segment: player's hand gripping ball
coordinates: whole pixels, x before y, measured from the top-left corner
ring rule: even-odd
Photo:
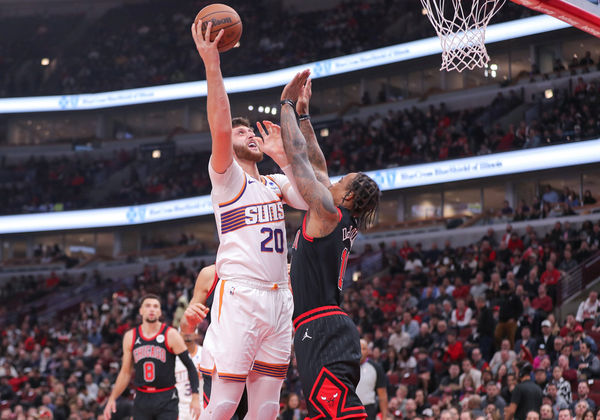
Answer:
[[[232,8],[223,4],[212,4],[203,8],[197,15],[194,22],[196,25],[199,20],[202,20],[201,28],[201,32],[204,37],[208,22],[212,22],[210,37],[210,41],[213,41],[221,29],[225,31],[217,46],[219,52],[224,52],[229,50],[235,46],[240,40],[242,33],[242,22],[237,12]]]

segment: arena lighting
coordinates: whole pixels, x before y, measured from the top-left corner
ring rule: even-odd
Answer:
[[[512,174],[600,162],[600,139],[487,155],[365,172],[375,180],[383,191]],[[5,234],[97,228],[120,226],[127,226],[208,215],[214,212],[209,194],[205,196],[140,205],[88,210],[56,212],[6,216],[0,217],[0,234]],[[337,182],[341,177],[331,177],[331,182]]]
[[[153,157],[151,158],[157,159],[161,158],[161,151],[160,149],[156,149],[154,151],[153,149],[151,156]]]
[[[274,115],[278,114],[277,113],[277,108],[275,107],[274,106],[271,110],[271,114]]]
[[[268,89],[285,85],[297,72],[306,68],[311,68],[313,79],[331,76],[428,56],[441,53],[441,47],[438,37],[424,39],[349,55],[306,64],[289,68],[258,74],[225,78],[225,87],[229,94]],[[10,98],[0,99],[0,114],[84,110],[99,109],[193,98],[206,96],[207,89],[205,80],[144,88],[89,94]],[[542,15],[493,25],[486,29],[486,44],[548,32],[569,27],[567,23],[546,15]]]
[[[553,98],[553,90],[551,89],[547,89],[544,91],[544,95],[546,99],[550,99]]]
[[[51,63],[50,62],[49,58],[45,58],[47,57],[41,59],[41,65],[43,66],[47,66]]]

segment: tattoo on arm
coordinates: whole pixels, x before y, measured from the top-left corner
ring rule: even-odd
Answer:
[[[308,158],[314,170],[315,175],[319,182],[321,182],[324,186],[329,187],[331,183],[328,176],[327,165],[322,151],[319,145],[312,125],[309,119],[300,121],[300,129],[306,141],[307,146]]]
[[[293,108],[289,106],[283,106],[281,113],[281,123],[283,144],[288,160],[291,164],[297,186],[301,195],[311,210],[316,212],[319,217],[326,217],[337,216],[337,210],[330,192],[316,177],[313,169],[310,164],[307,152],[307,142],[298,126]]]

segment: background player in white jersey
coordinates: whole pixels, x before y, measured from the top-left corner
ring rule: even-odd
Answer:
[[[288,368],[292,338],[291,318],[293,305],[287,279],[287,249],[283,208],[284,202],[294,207],[306,209],[306,205],[285,175],[260,176],[256,165],[266,152],[285,172],[290,169],[282,145],[280,128],[268,121],[258,126],[263,138],[257,137],[247,121],[240,119],[231,120],[230,107],[221,72],[217,45],[224,32],[219,33],[212,43],[209,39],[212,24],[208,22],[204,37],[200,30],[202,21],[192,26],[192,34],[206,71],[207,89],[207,114],[212,140],[212,153],[209,165],[209,172],[213,188],[211,194],[220,243],[217,255],[216,267],[220,278],[211,310],[212,321],[205,337],[201,367],[203,373],[212,373],[212,392],[209,404],[203,412],[200,419],[229,419],[235,410],[246,383],[248,391],[248,419],[275,420],[279,410],[279,393]]]
[[[188,372],[186,366],[178,359],[176,359],[175,368],[175,375],[177,392],[179,397],[179,416],[178,420],[194,420],[191,414],[190,405],[192,401],[192,395],[191,384],[188,377]],[[199,370],[200,365],[202,348],[198,345],[197,341],[198,337],[196,333],[190,334],[181,334],[190,357],[192,361],[198,370],[200,382],[199,390],[202,390],[203,386]]]

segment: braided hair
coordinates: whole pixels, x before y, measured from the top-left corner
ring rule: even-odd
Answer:
[[[348,194],[353,193],[353,202],[350,211],[357,220],[357,225],[359,229],[369,228],[373,225],[378,207],[381,194],[379,187],[373,179],[361,172],[359,172],[350,184],[344,200]]]

